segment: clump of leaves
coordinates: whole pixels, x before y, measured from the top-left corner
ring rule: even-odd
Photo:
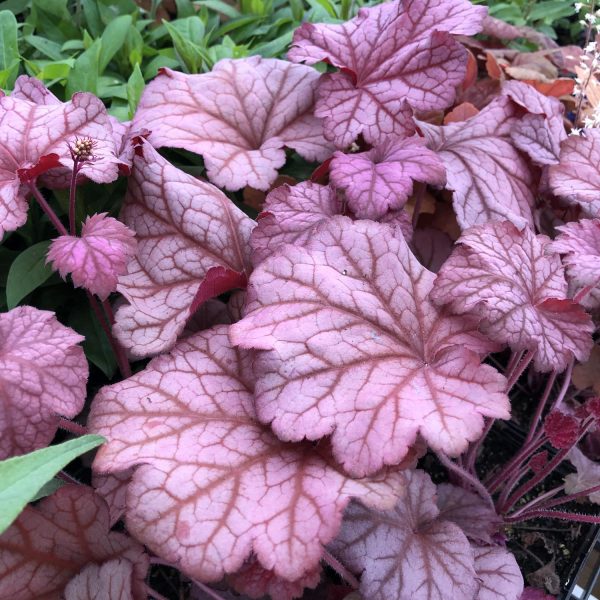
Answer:
[[[9,259],[22,247],[37,282],[12,291],[23,258],[14,259],[7,282],[12,300],[31,302],[0,314],[2,453],[0,495],[13,504],[0,538],[0,586],[15,598],[88,598],[92,589],[122,600],[158,597],[147,576],[149,565],[177,572],[196,597],[299,598],[340,596],[327,565],[365,598],[410,600],[544,598],[545,591],[524,587],[524,577],[507,537],[526,520],[551,519],[598,524],[598,516],[573,509],[573,501],[600,494],[599,465],[583,453],[599,425],[600,405],[583,378],[569,393],[576,361],[580,372],[594,353],[600,295],[597,132],[567,137],[564,100],[494,69],[485,38],[507,31],[466,0],[394,0],[339,23],[303,23],[294,34],[288,60],[257,56],[210,61],[209,49],[185,45],[177,24],[164,21],[187,73],[166,64],[143,92],[131,122],[121,123],[94,94],[79,91],[65,103],[30,76],[16,78],[12,93],[1,96],[0,225]],[[489,431],[523,409],[529,422],[520,447],[501,465],[479,459]],[[524,407],[519,388],[525,371],[538,384],[536,407]],[[200,45],[208,2],[188,17],[193,39]],[[65,472],[65,463],[102,442],[89,471],[84,460]],[[46,290],[50,289],[88,317],[73,319]],[[570,463],[577,469],[553,488],[559,465]],[[446,483],[432,465],[445,469]]]

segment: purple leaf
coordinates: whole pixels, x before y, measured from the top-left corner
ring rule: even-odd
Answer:
[[[463,229],[492,220],[509,219],[519,227],[532,224],[532,214],[534,181],[529,164],[513,145],[511,135],[517,123],[519,109],[508,97],[502,96],[495,99],[479,113],[466,121],[439,126],[418,122],[419,127],[424,134],[430,148],[438,153],[446,168],[447,178],[447,188],[453,191],[453,203],[459,224]]]
[[[337,532],[344,508],[352,496],[373,506],[392,506],[403,491],[402,473],[380,473],[373,479],[351,480],[333,464],[325,443],[318,449],[308,444],[292,445],[281,442],[254,418],[252,355],[230,346],[227,326],[219,326],[180,341],[170,353],[156,358],[142,371],[124,381],[102,389],[93,402],[89,422],[90,431],[100,432],[108,440],[96,457],[93,467],[98,472],[119,472],[138,464],[127,491],[126,525],[130,533],[164,559],[179,565],[185,574],[203,581],[217,581],[226,573],[238,571],[253,551],[262,567],[289,581],[296,581],[318,565],[324,544],[329,542]]]
[[[472,546],[475,556],[475,568],[480,585],[476,600],[519,600],[524,586],[523,577],[513,554],[504,548],[496,546],[488,546],[484,547]]]
[[[114,331],[121,342],[136,357],[152,355],[170,348],[183,329],[187,320],[203,301],[214,295],[244,284],[250,261],[248,242],[254,222],[244,214],[216,187],[184,173],[167,162],[146,142],[138,139],[139,145],[134,160],[127,194],[121,218],[137,234],[138,248],[136,257],[128,263],[127,273],[119,279],[118,289],[130,303],[117,311]]]
[[[126,501],[126,491],[134,469],[128,469],[124,471],[107,474],[92,473],[92,484],[96,492],[106,503],[109,509],[110,527],[120,520],[125,511]]]
[[[59,422],[59,415],[73,417],[81,411],[85,402],[88,367],[83,350],[78,344],[84,339],[71,329],[60,324],[53,313],[23,305],[0,315],[0,459],[29,452],[48,445],[54,436]]]
[[[432,298],[439,305],[448,305],[454,313],[478,315],[482,320],[480,325],[481,331],[495,341],[509,345],[515,351],[526,350],[535,351],[534,365],[538,371],[564,370],[572,356],[584,361],[591,351],[593,326],[589,316],[580,305],[567,298],[567,285],[559,255],[547,253],[549,239],[544,236],[537,236],[527,227],[521,232],[510,222],[504,221],[471,228],[459,238],[457,247],[442,268],[435,283]]]
[[[82,227],[81,237],[73,236],[61,236],[51,242],[46,261],[52,261],[64,280],[70,272],[75,287],[82,287],[104,300],[116,290],[118,277],[126,272],[128,262],[135,253],[136,248],[135,233],[121,222],[111,217],[107,217],[107,213],[101,213],[87,218]]]
[[[453,522],[460,527],[468,538],[478,543],[493,544],[493,535],[497,533],[503,522],[495,512],[479,495],[456,486],[449,484],[442,484],[437,487],[438,499],[437,503],[440,513],[440,518]]]
[[[379,219],[389,211],[403,208],[413,189],[413,181],[419,181],[442,187],[446,182],[445,168],[438,156],[425,147],[423,140],[418,137],[404,139],[391,139],[366,152],[354,154],[335,153],[330,166],[330,181],[335,187],[344,190],[349,206],[358,219]]]
[[[549,182],[553,193],[570,201],[578,203],[589,217],[597,217],[600,213],[600,170],[598,166],[600,162],[600,129],[585,129],[585,136],[570,136],[561,144],[560,163],[549,168]]]
[[[253,261],[255,265],[261,262],[278,248],[287,243],[291,243],[302,246],[308,242],[315,227],[326,219],[342,212],[342,203],[333,188],[306,181],[292,187],[285,185],[279,187],[270,192],[267,196],[263,211],[259,217],[257,226],[252,233],[250,240]]]
[[[571,293],[575,294],[587,287],[595,288],[581,301],[587,308],[594,308],[600,304],[600,291],[598,287],[600,280],[600,219],[583,219],[578,222],[572,222],[557,228],[561,232],[550,245],[550,249],[563,255],[563,263],[566,267],[567,277],[570,283]]]
[[[346,512],[340,534],[330,546],[332,552],[354,571],[362,573],[360,590],[364,598],[375,600],[444,600],[450,598],[470,599],[475,597],[478,587],[474,565],[473,551],[465,535],[457,525],[439,518],[439,513],[435,501],[436,488],[427,474],[419,470],[406,472],[408,481],[407,494],[394,509],[385,511],[373,511],[352,502]]]
[[[325,60],[341,70],[337,73],[324,75],[320,80],[315,115],[324,118],[325,135],[342,150],[361,134],[368,143],[379,144],[389,135],[404,136],[414,132],[411,108],[422,111],[445,108],[454,102],[457,86],[461,84],[466,73],[467,53],[448,33],[477,33],[487,9],[473,6],[464,0],[445,2],[438,0],[415,0],[385,4],[372,9],[362,9],[355,18],[341,25],[330,25],[305,23],[295,31],[291,50],[288,55],[291,61],[312,64]]]
[[[313,116],[316,83],[320,75],[313,69],[283,61],[255,56],[237,60],[224,59],[218,62],[211,72],[198,75],[188,75],[162,68],[157,78],[144,89],[131,129],[147,128],[151,131],[149,140],[156,149],[163,146],[183,148],[203,155],[209,179],[218,186],[234,191],[246,186],[266,191],[277,176],[277,171],[285,162],[284,147],[292,148],[308,161],[322,161],[329,157],[333,149],[323,137],[321,121]]]
[[[567,475],[564,480],[565,482],[565,494],[574,494],[596,486],[600,485],[600,463],[588,459],[576,446],[569,451],[568,460],[576,468],[576,473]],[[600,505],[600,491],[596,491],[588,496],[589,501]]]
[[[417,229],[413,233],[410,245],[413,252],[421,264],[430,271],[437,273],[452,252],[453,244],[452,240],[447,233],[433,228],[427,228],[425,229]]]
[[[66,585],[64,596],[66,600],[133,600],[132,587],[133,564],[125,559],[116,559],[106,562],[100,566],[96,564],[89,564]]]
[[[450,317],[436,309],[427,299],[435,277],[418,263],[404,242],[389,226],[368,221],[351,222],[347,217],[334,217],[319,227],[307,248],[285,246],[281,252],[260,264],[250,278],[245,318],[231,327],[232,340],[243,347],[262,350],[255,359],[257,411],[262,421],[270,423],[280,439],[294,441],[304,438],[315,440],[331,434],[335,458],[353,475],[361,476],[402,460],[420,432],[431,447],[456,455],[481,433],[484,415],[507,418],[509,414],[504,377],[490,367],[480,364],[480,356],[489,353],[490,347],[477,332],[476,320]]]

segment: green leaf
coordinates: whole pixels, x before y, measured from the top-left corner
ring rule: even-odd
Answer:
[[[127,96],[129,108],[129,118],[132,119],[140,99],[145,84],[143,75],[138,64],[136,64],[133,69],[132,73],[127,82]]]
[[[230,18],[235,18],[240,16],[240,12],[232,6],[226,3],[221,0],[201,0],[195,4],[201,6],[205,6],[211,10],[222,14]]]
[[[33,35],[29,35],[24,37],[25,42],[43,54],[50,59],[56,61],[60,61],[68,58],[62,53],[60,44],[39,36]]]
[[[41,487],[34,497],[29,502],[34,502],[52,494],[59,489],[66,483],[64,480],[57,478],[53,478]]]
[[[574,8],[572,4],[563,0],[548,0],[550,1],[536,3],[528,14],[528,20],[533,21],[542,20],[544,23],[549,24],[564,17],[568,17],[574,14]]]
[[[41,488],[69,463],[77,457],[102,444],[105,440],[99,435],[85,435],[76,439],[38,450],[28,454],[0,461],[0,505],[3,509],[0,513],[0,534],[4,532],[18,516],[28,503],[40,492]]]
[[[197,73],[200,71],[202,64],[207,58],[205,50],[199,45],[203,43],[205,31],[204,25],[202,21],[199,17],[189,17],[171,22],[163,20],[163,24],[166,28],[171,38],[176,51],[182,62],[182,66],[186,68],[189,73]]]
[[[12,89],[17,76],[20,56],[18,46],[18,28],[17,21],[13,13],[6,10],[0,11],[0,70],[6,72],[4,77],[5,81],[2,82],[2,87]]]
[[[103,29],[103,25],[97,3],[95,0],[81,0],[81,4],[83,9],[83,12],[87,26],[92,36],[97,37],[101,35]]]
[[[78,57],[68,77],[65,94],[68,99],[75,93],[81,91],[87,91],[97,95],[98,89],[99,66],[100,54],[102,46],[102,40],[98,39],[84,52]]]
[[[45,81],[59,79],[66,79],[75,63],[74,59],[68,59],[63,61],[50,62],[41,67],[37,77]]]
[[[8,275],[6,286],[6,291],[7,305],[9,310],[17,306],[22,299],[41,285],[52,275],[53,271],[51,267],[45,263],[46,255],[51,241],[47,240],[36,244],[21,252],[11,265]]]
[[[0,10],[6,10],[11,12],[15,15],[21,14],[29,9],[31,4],[30,0],[26,1],[22,0],[6,0],[0,3]]]
[[[290,31],[283,34],[270,42],[258,46],[253,49],[253,54],[257,54],[268,58],[281,56],[289,46],[293,37],[293,31]]]
[[[109,23],[101,37],[101,49],[98,62],[99,73],[102,74],[119,49],[124,45],[132,23],[132,19],[131,15],[123,15],[118,17]]]
[[[176,4],[177,12],[177,18],[179,19],[194,16],[195,14],[194,6],[190,0],[175,0]]]

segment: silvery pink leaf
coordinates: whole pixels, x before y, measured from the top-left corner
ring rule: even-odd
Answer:
[[[114,332],[134,357],[148,356],[169,349],[183,329],[187,320],[205,300],[236,287],[244,286],[250,263],[248,241],[255,222],[245,215],[216,187],[184,173],[167,162],[145,141],[139,139],[121,219],[137,233],[138,253],[128,264],[127,273],[119,279],[118,289],[130,303],[117,310]]]
[[[320,565],[308,572],[299,579],[294,581],[288,581],[279,577],[274,572],[263,568],[254,558],[244,564],[240,570],[228,578],[234,589],[252,599],[258,599],[267,597],[273,600],[291,600],[302,597],[305,588],[314,588],[319,584],[321,573]]]
[[[362,572],[360,589],[364,598],[375,600],[444,600],[450,598],[471,599],[475,597],[478,588],[473,551],[465,535],[457,525],[439,518],[439,512],[436,505],[436,488],[425,471],[407,471],[407,494],[392,510],[377,511],[352,503],[346,511],[341,530],[336,539],[330,546],[331,552],[353,571]]]
[[[286,184],[275,189],[267,195],[263,211],[259,217],[257,226],[252,233],[250,240],[253,261],[256,265],[261,262],[278,248],[287,243],[302,245],[307,243],[315,226],[332,216],[341,214],[342,208],[342,203],[333,188],[306,181],[291,187]]]
[[[483,21],[483,32],[485,35],[495,37],[502,40],[513,40],[521,38],[526,39],[533,42],[542,48],[557,48],[557,43],[546,35],[532,28],[523,26],[518,27],[496,18],[487,15]]]
[[[123,471],[108,474],[92,473],[92,485],[97,493],[107,504],[109,511],[109,522],[111,527],[120,520],[125,511],[126,501],[126,491],[134,469],[127,469]]]
[[[133,600],[132,587],[133,565],[130,561],[121,558],[108,561],[101,565],[89,564],[67,584],[64,594],[65,600]]]
[[[117,179],[119,162],[111,125],[105,107],[99,99],[88,93],[76,93],[70,102],[56,104],[52,103],[39,104],[14,96],[0,97],[0,234],[17,229],[25,222],[27,215],[27,188],[22,184],[34,180],[49,170],[62,166],[71,169],[73,165],[68,146],[77,137],[91,137],[96,143],[94,151],[97,160],[85,164],[81,174],[101,184]]]
[[[502,521],[492,508],[477,494],[451,484],[442,484],[437,487],[438,495],[437,504],[442,519],[453,522],[458,525],[469,539],[478,543],[493,544],[492,536],[501,528]]]
[[[588,459],[576,446],[569,451],[568,460],[576,468],[576,473],[567,475],[564,480],[565,482],[565,494],[574,494],[596,486],[600,485],[600,463]],[[593,503],[600,504],[600,492],[594,492],[587,497]]]
[[[330,166],[330,180],[334,187],[344,190],[349,207],[359,219],[379,219],[389,211],[402,209],[412,192],[414,180],[442,187],[446,182],[445,168],[438,156],[425,146],[422,138],[413,137],[404,139],[391,139],[366,152],[354,154],[335,153]]]
[[[60,415],[72,418],[81,411],[85,402],[88,365],[82,348],[78,345],[84,338],[58,321],[53,313],[23,305],[0,315],[0,459],[26,453],[48,445],[56,433]]]
[[[585,135],[579,136],[570,136],[561,144],[560,163],[549,167],[549,183],[553,193],[569,201],[578,203],[583,209],[587,215],[593,218],[600,216],[600,170],[598,166],[600,162],[600,129],[585,129]]]
[[[295,581],[318,566],[324,544],[329,542],[338,530],[344,508],[352,496],[372,506],[391,507],[403,492],[403,474],[382,472],[372,479],[351,480],[331,461],[326,443],[317,448],[309,444],[292,445],[281,442],[255,418],[252,355],[231,346],[227,326],[219,326],[181,341],[170,352],[153,359],[145,369],[124,381],[102,389],[93,401],[89,422],[90,430],[105,435],[107,442],[96,456],[93,467],[97,472],[119,472],[138,464],[127,492],[126,524],[129,532],[162,558],[178,565],[185,574],[205,582],[220,580],[224,574],[236,572],[253,553],[262,567],[289,581]]]
[[[251,276],[244,319],[231,327],[232,340],[241,347],[259,349],[254,364],[258,378],[255,392],[258,415],[283,440],[319,439],[331,435],[335,458],[355,477],[375,472],[384,465],[400,463],[420,433],[431,447],[456,455],[481,433],[484,415],[506,418],[510,414],[504,379],[496,370],[480,363],[480,357],[490,351],[489,343],[478,334],[476,320],[451,317],[433,307],[428,298],[435,276],[420,265],[400,236],[389,226],[369,221],[354,221],[337,216],[320,225],[306,248],[288,246],[259,265]]]
[[[561,143],[567,136],[563,122],[564,108],[563,104],[555,98],[548,97],[538,92],[529,84],[514,80],[504,83],[502,92],[529,112],[516,122],[511,133],[511,138],[516,147],[528,154],[537,165],[550,165],[558,163],[559,159]]]
[[[27,100],[35,104],[44,105],[56,105],[62,103],[39,79],[25,75],[21,75],[16,79],[14,87],[11,93],[11,97]]]
[[[538,371],[563,370],[572,357],[584,361],[591,351],[593,326],[589,316],[582,307],[568,298],[564,271],[558,255],[546,252],[550,240],[544,236],[536,236],[529,228],[519,231],[511,222],[503,221],[470,228],[458,239],[459,245],[441,269],[433,289],[432,298],[439,305],[447,305],[454,313],[478,315],[482,320],[479,329],[493,340],[508,345],[515,351],[526,350],[535,352],[534,365]]]
[[[322,161],[329,157],[333,149],[323,137],[321,120],[313,116],[316,86],[319,75],[314,69],[280,60],[253,56],[238,60],[224,59],[218,62],[211,72],[198,75],[189,75],[165,69],[144,89],[132,126],[133,131],[142,127],[150,130],[149,141],[157,148],[162,146],[183,148],[203,155],[209,179],[218,186],[234,191],[246,186],[266,191],[276,178],[278,169],[285,163],[285,147],[292,148],[308,161]]]
[[[502,96],[495,99],[475,116],[466,121],[439,126],[418,122],[430,149],[436,151],[446,167],[447,188],[453,191],[453,203],[459,224],[463,229],[492,220],[509,219],[519,227],[532,223],[533,190],[534,182],[529,164],[514,146],[510,136],[517,122],[519,109],[508,97]]]
[[[473,549],[475,557],[475,568],[480,585],[476,600],[520,600],[524,585],[523,577],[514,555],[505,548],[497,546],[486,546],[482,547],[473,545]]]
[[[118,277],[126,272],[128,262],[135,253],[136,249],[135,233],[121,222],[108,216],[106,212],[88,217],[82,227],[81,237],[68,235],[59,237],[52,241],[48,253],[47,258],[64,279],[70,273],[75,287],[82,287],[104,300],[116,290]]]
[[[424,229],[417,229],[413,233],[410,245],[413,252],[421,264],[430,271],[437,273],[440,269],[445,261],[451,254],[453,246],[453,242],[447,233],[433,228],[426,228]]]
[[[550,244],[550,250],[564,255],[562,260],[566,268],[567,276],[572,288],[572,292],[576,293],[589,286],[593,288],[587,296],[582,300],[582,304],[590,308],[597,306],[600,302],[600,294],[598,287],[600,280],[600,219],[583,219],[577,222],[572,222],[557,228],[560,232],[556,239]]]
[[[24,600],[57,599],[63,598],[64,591],[70,580],[91,564],[100,565],[120,558],[133,565],[132,587],[134,600],[146,599],[144,580],[150,563],[140,544],[125,534],[110,531],[108,510],[103,500],[88,487],[81,485],[66,485],[39,503],[36,507],[28,506],[11,527],[0,536],[0,576],[3,597]],[[66,600],[75,599],[72,594]],[[77,580],[72,586],[77,589]]]
[[[486,10],[461,0],[443,3],[438,0],[416,0],[390,3],[368,10],[363,8],[354,19],[339,25],[305,23],[295,31],[291,49],[288,56],[291,61],[312,64],[325,60],[341,70],[337,73],[324,75],[319,82],[315,116],[324,118],[325,135],[342,150],[361,134],[368,143],[375,144],[383,142],[387,136],[393,135],[402,137],[414,131],[411,108],[423,111],[445,108],[454,102],[456,89],[462,82],[466,73],[467,53],[449,34],[479,31]]]

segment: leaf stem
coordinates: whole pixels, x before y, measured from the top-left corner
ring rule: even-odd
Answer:
[[[467,452],[465,460],[465,465],[468,471],[476,475],[475,468],[475,464],[477,457],[478,452],[485,439],[489,433],[495,421],[495,418],[488,418],[486,424],[482,433],[480,437],[474,442],[471,445]]]
[[[543,394],[538,403],[535,414],[530,424],[529,431],[526,438],[525,443],[529,443],[536,432],[538,423],[545,407],[554,384],[557,376],[556,371],[553,371],[547,381]]]
[[[58,231],[60,235],[69,235],[66,229],[54,211],[47,202],[43,196],[38,188],[33,184],[33,183],[29,183],[29,188],[32,194],[44,212],[48,217]]]
[[[77,176],[81,166],[79,159],[75,156],[71,177],[69,196],[69,223],[70,233],[72,236],[76,236],[76,212]]]
[[[523,373],[531,362],[535,354],[536,353],[528,350],[524,357],[520,361],[516,363],[512,371],[507,376],[506,374],[508,380],[507,385],[507,390],[510,390],[518,380]]]
[[[147,584],[143,584],[147,595],[151,597],[155,600],[168,600],[166,597],[157,592]]]
[[[59,420],[59,427],[64,430],[78,436],[85,435],[88,433],[87,427],[81,425],[71,420],[61,417]]]
[[[220,595],[215,591],[198,580],[192,579],[193,583],[199,588],[206,594],[215,600],[223,600],[222,596]]]
[[[535,509],[545,509],[560,505],[584,497],[588,496],[596,492],[600,491],[600,484],[597,485],[578,492],[564,495],[559,498],[544,500],[536,504]],[[558,488],[560,489],[564,489],[564,484]]]
[[[564,399],[571,381],[572,373],[574,366],[574,359],[571,359],[567,367],[561,388],[558,394],[551,407],[550,411],[556,410],[560,405]]]
[[[509,523],[522,521],[541,518],[550,518],[589,523],[600,524],[600,516],[562,511],[548,510],[534,510],[515,517],[511,517],[509,516],[504,518],[505,522]]]
[[[325,548],[322,560],[329,566],[345,581],[355,590],[359,589],[360,584],[357,578],[337,559],[329,552]]]

